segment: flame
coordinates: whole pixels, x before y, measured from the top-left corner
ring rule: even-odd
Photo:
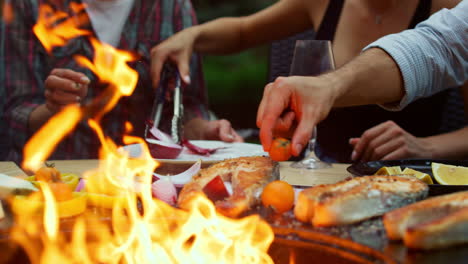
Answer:
[[[47,51],[50,52],[54,46],[61,46],[65,45],[67,41],[78,36],[89,35],[89,31],[77,28],[83,23],[83,19],[75,19],[68,17],[67,13],[59,11],[55,11],[50,5],[44,4],[39,7],[38,20],[33,29],[33,31]],[[84,5],[78,5],[76,4],[71,7],[76,13],[85,8]]]
[[[130,53],[117,50],[92,38],[96,56],[93,62],[81,57],[75,59],[92,70],[104,81],[110,82],[108,89],[88,106],[79,107],[73,106],[68,107],[54,117],[33,136],[25,148],[25,161],[23,165],[31,169],[37,169],[41,162],[47,158],[61,139],[73,129],[80,120],[87,119],[90,126],[97,134],[102,145],[99,155],[101,161],[97,169],[85,172],[87,197],[96,194],[115,199],[111,210],[87,210],[74,218],[61,219],[59,214],[62,202],[57,202],[46,183],[40,185],[41,193],[22,199],[26,201],[32,200],[32,205],[25,210],[17,206],[13,206],[16,224],[11,235],[25,250],[33,263],[272,263],[271,257],[266,253],[274,237],[271,227],[256,214],[240,219],[231,219],[218,214],[212,202],[202,196],[195,196],[191,202],[191,211],[180,210],[153,198],[151,191],[152,173],[159,164],[151,156],[148,148],[143,139],[131,136],[123,136],[124,144],[140,143],[143,147],[143,153],[138,159],[130,158],[109,138],[105,136],[99,123],[101,117],[117,103],[121,96],[128,96],[133,92],[138,76],[126,63],[134,58]],[[57,13],[50,17],[68,20],[63,14]],[[133,128],[129,123],[125,125],[128,132]],[[59,31],[65,29],[60,26],[55,29]]]

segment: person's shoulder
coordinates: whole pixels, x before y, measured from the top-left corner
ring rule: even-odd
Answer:
[[[432,0],[431,10],[431,14],[433,14],[441,10],[442,9],[447,8],[445,9],[450,9],[454,7],[459,3],[463,1],[460,0]]]

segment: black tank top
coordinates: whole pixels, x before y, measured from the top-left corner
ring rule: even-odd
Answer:
[[[420,137],[428,136],[440,133],[439,129],[442,121],[442,109],[445,104],[447,96],[447,92],[442,92],[431,97],[418,100],[412,103],[401,111],[395,112],[387,111],[376,105],[370,105],[353,107],[337,108],[332,110],[327,118],[318,125],[318,132],[317,137],[318,145],[316,151],[320,158],[326,161],[348,163],[352,162],[350,159],[352,148],[349,144],[349,138],[354,137],[360,137],[364,131],[370,128],[388,120],[392,120],[404,129],[415,136]],[[333,41],[336,29],[344,2],[344,0],[331,0],[328,7],[325,15],[317,33],[316,39]],[[427,19],[430,15],[431,4],[431,0],[420,0],[416,11],[408,28],[413,28],[420,22]]]

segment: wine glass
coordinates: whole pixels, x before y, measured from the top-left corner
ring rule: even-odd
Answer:
[[[332,49],[331,42],[326,40],[296,40],[293,58],[291,65],[290,72],[290,76],[316,76],[331,70],[334,70],[335,67]],[[312,135],[308,145],[308,148],[306,152],[306,156],[303,160],[292,163],[290,167],[301,169],[319,169],[331,167],[331,164],[322,161],[315,155],[315,148],[317,133],[317,128],[314,127]]]

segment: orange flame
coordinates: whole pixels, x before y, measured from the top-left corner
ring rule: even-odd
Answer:
[[[135,87],[137,79],[136,73],[125,64],[133,58],[129,53],[118,51],[93,39],[92,41],[96,56],[93,63],[81,57],[77,57],[78,61],[92,70],[103,80],[111,83],[105,94],[105,103],[101,108],[102,100],[95,101],[89,106],[80,107],[70,106],[50,120],[37,134],[32,137],[25,149],[25,164],[30,168],[37,168],[42,160],[46,159],[63,136],[71,131],[79,120],[88,118],[90,127],[94,129],[102,144],[99,167],[82,175],[86,180],[85,194],[75,194],[71,200],[57,202],[47,184],[41,182],[40,187],[42,194],[16,200],[21,206],[12,206],[16,216],[12,237],[25,249],[33,263],[273,263],[267,252],[274,236],[271,227],[256,214],[240,219],[231,219],[218,214],[213,204],[203,196],[193,197],[191,211],[182,211],[153,198],[151,191],[152,173],[159,164],[151,157],[149,150],[143,139],[125,135],[124,140],[125,144],[142,143],[143,153],[138,159],[130,158],[109,138],[105,136],[99,124],[100,117],[112,108],[122,96],[130,95]],[[84,196],[90,209],[79,215],[66,219],[61,219],[61,211],[74,207]],[[53,16],[69,21],[59,12]],[[126,124],[127,130],[131,130],[131,125]],[[31,221],[32,217],[40,221]]]
[[[22,165],[26,170],[36,171],[50,155],[60,140],[74,129],[76,125],[81,119],[83,115],[82,111],[76,106],[68,106],[63,111],[52,117],[37,133],[36,132],[26,144],[24,150],[24,154],[25,158]]]
[[[86,30],[82,30],[78,28],[81,25],[78,23],[82,21],[69,18],[67,13],[58,11],[56,13],[51,6],[44,4],[39,7],[38,21],[32,29],[46,50],[50,52],[54,46],[61,46],[65,45],[67,41],[78,36],[91,34]],[[80,9],[84,9],[84,5],[77,6],[76,4],[72,7],[76,11],[80,11]]]

